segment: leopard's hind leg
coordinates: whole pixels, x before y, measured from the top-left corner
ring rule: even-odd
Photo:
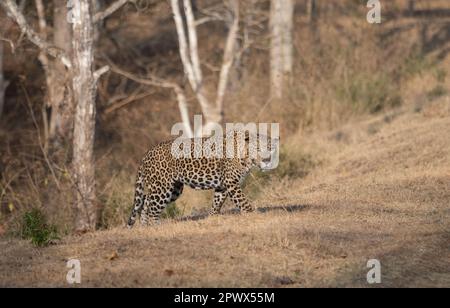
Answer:
[[[146,197],[144,193],[144,179],[142,169],[142,167],[140,167],[137,174],[135,188],[135,195],[134,199],[133,208],[129,218],[127,226],[130,228],[135,224],[137,217],[138,214],[142,212],[144,204]]]
[[[175,182],[174,184],[170,185],[165,189],[161,189],[159,193],[148,194],[144,202],[144,207],[143,211],[141,215],[141,224],[143,225],[154,224],[158,223],[162,212],[166,207],[169,204],[177,200],[182,193],[183,189],[183,184],[179,182]]]

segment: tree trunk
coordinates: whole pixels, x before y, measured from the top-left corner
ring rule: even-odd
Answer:
[[[46,136],[45,145],[46,150],[50,143],[52,150],[56,150],[62,147],[65,142],[71,140],[71,136],[73,125],[73,108],[70,94],[66,68],[62,62],[56,59],[50,59],[43,50],[39,55],[39,59],[45,72],[46,80],[46,107],[51,109],[50,119],[48,127],[45,132]],[[54,0],[53,28],[53,42],[54,46],[65,52],[70,56],[71,46],[71,26],[67,21],[67,17],[68,12],[66,4],[62,1]],[[46,41],[49,33],[45,16],[45,8],[42,0],[35,0],[41,37]]]
[[[229,80],[230,71],[234,62],[235,52],[236,54],[237,37],[239,30],[239,0],[230,0],[230,5],[232,10],[233,20],[230,27],[225,45],[223,60],[222,66],[220,74],[218,87],[217,91],[216,106],[217,110],[223,111],[223,105],[226,92],[228,86]]]
[[[314,23],[316,20],[317,11],[316,0],[307,0],[307,13],[310,23]]]
[[[4,42],[0,41],[0,120],[2,115],[4,106],[5,92],[8,85],[8,81],[6,80],[5,80],[3,72],[3,47],[4,49],[3,43]]]
[[[191,0],[183,0],[184,10],[186,18],[186,30],[180,8],[179,0],[171,0],[171,4],[178,37],[180,55],[185,73],[193,91],[196,95],[206,121],[205,127],[211,126],[215,123],[220,123],[222,120],[222,111],[217,109],[217,107],[208,100],[205,91],[198,53],[198,45],[196,27],[193,11],[191,4]],[[194,132],[197,136],[202,133]],[[207,129],[205,134],[208,134]]]
[[[286,74],[292,74],[293,66],[293,39],[294,7],[294,0],[285,0],[283,4],[283,14],[284,18],[283,29],[283,53],[284,65],[283,72]]]
[[[270,26],[271,30],[271,93],[274,98],[282,98],[285,86],[285,82],[291,74],[293,67],[293,43],[292,38],[294,5],[293,0],[272,0],[271,3]]]
[[[94,28],[92,13],[91,0],[79,0],[74,8],[73,39],[73,78],[72,82],[74,102],[76,103],[76,108],[74,126],[73,151],[73,164],[77,194],[76,206],[77,208],[76,229],[81,232],[95,229],[97,220],[97,212],[95,198],[95,179],[94,144],[96,100],[96,78],[94,72],[94,52],[93,48]]]
[[[51,109],[51,113],[49,129],[49,138],[53,147],[57,148],[63,144],[72,140],[74,113],[74,107],[71,95],[68,72],[66,68],[60,61],[52,60],[49,64],[48,72],[51,83],[47,85],[48,97],[48,102]],[[53,42],[56,47],[65,51],[70,57],[72,48],[72,35],[71,26],[67,21],[68,10],[66,1],[54,0],[53,3],[54,7],[53,22]]]
[[[92,10],[94,19],[96,14],[101,12],[102,10],[102,1],[98,0],[92,0]],[[103,25],[104,20],[100,20],[94,28],[94,42],[97,42],[99,39],[100,33],[100,29]],[[95,20],[94,23],[96,23]]]

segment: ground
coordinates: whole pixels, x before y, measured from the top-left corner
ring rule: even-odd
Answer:
[[[35,248],[28,242],[15,239],[0,239],[0,286],[66,286],[67,260],[73,258],[81,260],[82,287],[345,287],[371,287],[366,280],[368,259],[378,259],[381,263],[382,287],[450,287],[450,137],[450,100],[444,97],[439,108],[430,107],[411,110],[398,110],[352,123],[333,133],[320,134],[304,139],[305,148],[313,148],[325,154],[323,163],[304,179],[275,181],[267,192],[266,204],[258,204],[258,212],[246,215],[225,214],[217,217],[168,221],[157,227],[128,229],[124,227],[77,236],[67,236],[56,245],[45,248]]]

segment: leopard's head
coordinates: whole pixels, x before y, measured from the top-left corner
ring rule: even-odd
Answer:
[[[252,161],[253,165],[263,171],[267,171],[275,169],[278,165],[279,161],[279,151],[278,151],[280,139],[279,138],[270,138],[269,136],[261,134],[256,134],[253,141],[250,134],[247,139],[246,137],[246,142],[249,146],[249,154]]]
[[[240,159],[242,159],[253,167],[261,169],[263,171],[268,171],[274,169],[278,166],[279,158],[279,138],[271,138],[267,135],[256,133],[247,132],[235,134],[235,145],[238,149],[236,153],[238,154]]]

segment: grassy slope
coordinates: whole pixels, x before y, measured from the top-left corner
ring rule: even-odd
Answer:
[[[79,258],[82,264],[82,286],[240,286],[368,286],[365,281],[367,259],[378,258],[382,264],[382,286],[450,286],[450,170],[450,141],[447,133],[450,128],[450,111],[443,114],[409,112],[389,120],[381,118],[355,124],[343,129],[348,143],[338,142],[326,135],[314,138],[327,156],[326,163],[305,179],[273,184],[272,188],[279,196],[266,199],[269,205],[260,205],[260,212],[244,216],[230,215],[183,222],[170,222],[154,228],[128,230],[119,228],[85,235],[65,238],[59,245],[36,250],[28,242],[13,240],[0,240],[0,286],[65,286],[66,259]],[[443,103],[444,109],[449,107],[447,97]]]

